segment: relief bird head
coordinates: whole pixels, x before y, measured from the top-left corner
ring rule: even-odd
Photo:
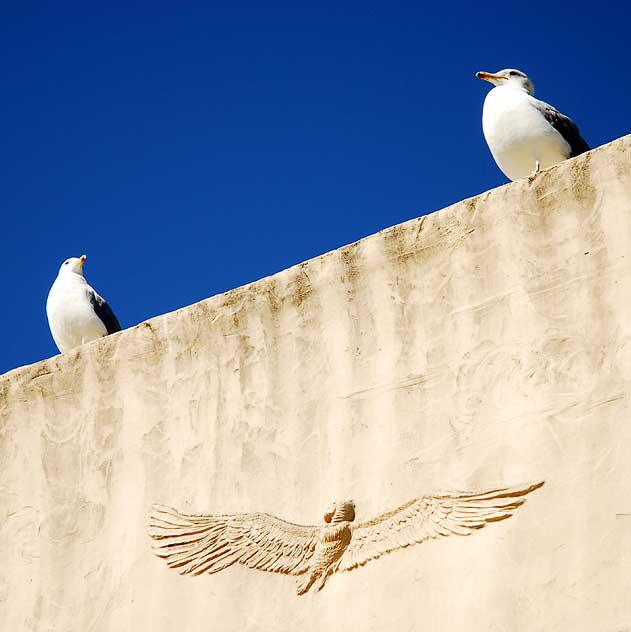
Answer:
[[[328,523],[351,522],[355,519],[355,505],[352,500],[334,501],[324,515],[325,522]]]

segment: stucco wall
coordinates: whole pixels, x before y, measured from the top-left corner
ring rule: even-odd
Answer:
[[[6,374],[0,380],[0,630],[50,631],[365,630],[481,631],[552,630],[619,632],[631,629],[631,135],[543,173],[532,183],[519,181],[393,228],[249,285],[152,320],[74,351]],[[180,576],[151,552],[146,513],[154,501],[183,510],[216,513],[264,511],[296,523],[320,525],[325,507],[338,497],[355,499],[359,521],[390,509],[417,495],[442,489],[478,489],[545,479],[546,483],[509,519],[467,537],[442,538],[389,554],[355,571],[332,576],[323,591],[296,596],[294,578],[235,566],[214,575]]]

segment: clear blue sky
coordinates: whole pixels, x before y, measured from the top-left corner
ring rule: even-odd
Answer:
[[[474,78],[474,71],[518,67],[533,77],[538,95],[575,119],[590,146],[599,145],[630,132],[629,8],[583,3],[440,2],[409,5],[390,2],[348,4],[344,1],[307,7],[141,2],[125,8],[87,3],[16,3],[0,15],[2,232],[0,253],[4,284],[0,334],[0,372],[57,354],[46,320],[45,299],[62,259],[87,253],[86,279],[109,301],[124,328],[257,279],[400,222],[435,210],[506,182],[490,156],[481,132],[481,106],[489,85]]]

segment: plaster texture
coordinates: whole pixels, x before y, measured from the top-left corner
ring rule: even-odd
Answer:
[[[523,630],[624,632],[631,623],[631,135],[539,174],[535,182],[519,181],[392,228],[259,281],[146,322],[63,355],[7,373],[0,380],[0,630],[53,632],[327,630],[519,631]],[[191,513],[266,512],[295,523],[319,525],[331,500],[353,497],[359,522],[422,494],[448,489],[476,490],[546,480],[510,518],[465,537],[442,538],[390,553],[354,571],[332,575],[323,591],[296,596],[294,578],[235,565],[214,575],[181,576],[152,553],[147,518],[152,502],[163,503]]]

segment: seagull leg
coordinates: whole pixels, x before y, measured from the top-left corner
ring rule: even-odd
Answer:
[[[533,172],[530,176],[528,176],[529,181],[532,183],[540,171],[540,161],[536,159],[536,163],[535,168]]]

